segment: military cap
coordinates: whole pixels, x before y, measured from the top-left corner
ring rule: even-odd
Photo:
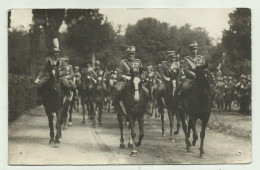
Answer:
[[[162,64],[160,62],[157,66],[157,68],[162,68]]]
[[[176,51],[167,51],[168,56],[170,56],[177,57],[176,53],[174,52]]]
[[[127,52],[130,53],[135,53],[135,46],[128,46],[126,49]]]
[[[245,79],[246,79],[246,75],[243,74],[239,77]]]
[[[79,66],[75,66],[74,69],[75,70],[79,70]]]
[[[217,77],[217,80],[222,81],[224,79],[221,77]]]
[[[198,45],[196,41],[195,41],[188,46],[193,49],[197,49],[198,47]]]
[[[224,81],[227,77],[225,76],[223,76]]]
[[[96,60],[95,64],[98,65],[100,65],[100,61],[98,60]]]

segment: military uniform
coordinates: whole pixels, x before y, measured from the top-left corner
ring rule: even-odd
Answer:
[[[182,73],[181,77],[183,77],[182,81],[180,83],[177,87],[175,92],[175,96],[178,104],[187,93],[187,92],[191,87],[192,83],[196,77],[195,73],[191,70],[193,70],[197,67],[204,66],[206,66],[205,69],[207,69],[207,63],[206,62],[204,56],[198,55],[190,55],[192,56],[187,56],[180,62],[181,72]],[[195,43],[190,44],[190,48],[195,49],[199,48],[198,47],[197,42],[193,42]],[[210,91],[210,87],[208,85],[208,87]]]
[[[140,68],[143,68],[143,66],[140,59],[134,59],[133,61],[128,59],[123,59],[125,60],[121,60],[119,67],[118,74],[118,78],[119,82],[118,80],[116,87],[116,91],[120,93],[125,87],[127,82],[127,79],[125,79],[124,75],[127,76],[131,76],[130,69],[131,69],[131,67],[134,72],[137,71],[139,71]]]
[[[75,82],[77,87],[80,87],[81,83],[81,73],[77,70],[75,68],[74,78],[75,76]]]
[[[105,81],[106,83],[106,78],[107,74],[100,66],[99,68],[95,68],[94,70],[96,74],[96,78],[101,77],[103,81],[102,86],[104,87],[102,87],[106,92],[107,88],[106,84]]]

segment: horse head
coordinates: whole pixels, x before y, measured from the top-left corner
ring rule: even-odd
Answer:
[[[134,96],[133,94],[135,102],[138,102],[140,99],[140,94],[142,91],[142,87],[141,74],[143,73],[143,69],[141,68],[137,71],[132,70],[134,69],[130,69],[131,77],[130,82],[130,86],[132,89],[130,90],[134,92]]]
[[[98,77],[97,80],[97,86],[96,87],[97,91],[101,91],[102,89],[103,82],[103,78],[102,77]]]
[[[57,63],[52,64],[50,60],[48,62],[48,66],[49,70],[48,70],[51,82],[51,87],[53,91],[54,89],[54,92],[58,93],[60,88],[60,78],[59,74],[60,74],[59,68],[60,64],[60,62],[58,59]]]

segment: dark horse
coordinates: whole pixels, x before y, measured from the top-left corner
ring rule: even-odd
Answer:
[[[168,109],[167,110],[170,123],[170,137],[173,141],[173,128],[174,116],[176,116],[177,122],[177,130],[174,132],[174,136],[175,135],[179,134],[180,124],[181,123],[180,120],[178,111],[175,104],[174,105],[174,100],[173,98],[176,87],[177,86],[179,81],[178,80],[176,76],[175,77],[171,77],[170,81],[169,81],[165,83],[166,87],[165,91],[162,93],[164,94],[158,95],[158,97],[159,113],[161,114],[162,130],[162,136],[165,136],[164,121],[164,108]]]
[[[93,96],[93,105],[94,111],[93,116],[94,116],[93,118],[94,122],[93,122],[95,126],[95,120],[96,112],[98,111],[99,115],[98,113],[98,119],[99,125],[102,125],[101,120],[102,114],[105,98],[106,93],[106,89],[104,89],[103,82],[103,81],[102,77],[98,77],[97,79],[97,83],[94,90],[93,94],[92,98]]]
[[[125,109],[125,111],[122,110],[122,107],[117,107],[119,108],[117,116],[121,133],[120,145],[120,149],[125,147],[124,143],[123,132],[123,117],[126,112],[126,118],[129,122],[129,127],[131,135],[133,145],[132,146],[131,156],[137,156],[137,154],[136,147],[141,146],[141,142],[144,136],[144,132],[143,128],[144,122],[144,114],[146,110],[147,104],[147,100],[144,93],[142,89],[142,83],[140,77],[142,71],[140,68],[139,72],[134,72],[131,68],[131,80],[127,82],[126,87],[123,92],[122,95],[121,99]],[[136,132],[135,131],[135,123],[136,119],[138,121],[140,134],[139,132],[139,139],[137,143],[135,143]]]
[[[93,102],[94,104],[93,97],[93,96],[96,84],[94,78],[88,75],[85,77],[83,77],[82,81],[81,98],[81,103],[83,111],[82,110],[83,118],[82,122],[84,125],[85,121],[85,115],[86,111],[85,107],[87,107],[88,114],[88,118],[91,120],[93,120],[94,116],[94,107]]]
[[[42,88],[41,96],[43,101],[43,105],[45,109],[46,114],[48,118],[50,131],[50,144],[60,144],[59,138],[62,136],[61,131],[63,112],[64,114],[63,106],[64,92],[62,89],[59,74],[59,68],[60,62],[58,61],[56,65],[52,65],[51,62],[48,62],[48,72],[50,79],[50,80],[45,83]],[[57,120],[56,123],[56,135],[54,140],[53,114],[53,113],[56,113]]]
[[[182,122],[183,130],[185,134],[185,139],[187,152],[191,152],[191,146],[195,146],[198,136],[196,128],[196,125],[197,119],[201,119],[202,123],[202,128],[200,134],[201,141],[200,146],[200,158],[204,158],[205,154],[204,149],[204,142],[206,126],[210,117],[210,114],[212,106],[212,99],[208,82],[204,69],[206,69],[207,65],[203,66],[199,66],[195,69],[193,70],[195,73],[196,77],[192,84],[191,88],[186,96],[185,95],[184,102],[184,110],[180,109],[180,117]],[[190,139],[189,141],[191,129],[193,130],[193,140],[191,145]],[[185,119],[185,112],[189,116],[188,127],[187,129],[187,125]]]

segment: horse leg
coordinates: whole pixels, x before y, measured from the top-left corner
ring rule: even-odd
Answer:
[[[54,142],[54,135],[53,120],[53,116],[51,112],[50,111],[46,111],[46,116],[47,114],[49,124],[50,132],[50,139],[49,144],[53,144]]]
[[[74,100],[72,101],[71,102],[69,110],[69,122],[68,126],[72,126],[72,113],[73,109],[72,109],[76,102]]]
[[[175,112],[177,123],[177,129],[178,130],[174,131],[174,135],[178,135],[179,133],[179,131],[181,123],[179,113],[178,111]]]
[[[210,113],[207,113],[208,116],[202,120],[202,126],[200,134],[201,141],[200,146],[200,158],[205,158],[204,143],[205,134],[206,126],[208,122]]]
[[[185,135],[185,140],[187,152],[191,152],[190,148],[191,144],[189,140],[188,131],[188,127],[185,114],[184,112],[179,110],[180,119],[182,123],[182,127]]]
[[[170,123],[170,138],[173,142],[174,141],[173,136],[173,118],[172,111],[168,109],[167,110]]]
[[[92,104],[93,109],[92,110],[92,117],[93,123],[93,127],[96,128],[96,115],[97,109],[97,105],[94,101]]]
[[[192,145],[195,146],[196,144],[197,139],[198,141],[198,136],[196,128],[196,125],[197,119],[192,119],[191,123],[192,122],[191,126],[192,124],[192,127],[191,127],[193,131],[193,138]]]
[[[117,118],[119,125],[121,137],[120,140],[120,147],[121,149],[125,148],[124,140],[123,135],[123,123],[122,114],[118,112],[117,114]]]
[[[61,123],[63,123],[63,130],[64,130],[68,129],[66,127],[67,122],[68,110],[70,105],[70,101],[66,99],[66,100],[62,108],[61,115],[61,120],[62,118]]]
[[[138,121],[139,129],[139,139],[137,143],[136,142],[136,147],[142,146],[141,145],[141,143],[144,136],[144,132],[143,127],[144,123],[143,116],[141,116]]]
[[[82,113],[83,117],[82,124],[86,123],[85,122],[85,102],[81,102],[82,108]]]
[[[159,107],[159,112],[161,116],[162,128],[162,137],[166,136],[165,135],[164,122],[164,108],[163,107]]]
[[[133,143],[132,147],[131,156],[135,157],[136,155],[137,157],[137,153],[135,141],[136,134],[135,129],[134,120],[130,117],[128,117],[130,130],[131,130],[131,136]]]

